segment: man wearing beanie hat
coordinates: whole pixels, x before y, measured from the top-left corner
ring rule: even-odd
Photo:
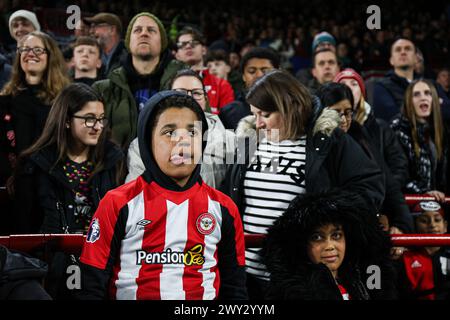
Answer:
[[[9,30],[12,37],[18,42],[19,42],[22,37],[33,31],[40,31],[40,25],[35,14],[27,10],[19,10],[10,15],[9,22]]]
[[[409,299],[432,300],[448,300],[450,297],[450,249],[447,247],[421,247],[417,248],[412,248],[404,253],[399,268],[399,287],[403,298]],[[446,221],[443,207],[437,201],[421,201],[415,205],[411,212],[415,219],[417,233],[424,234],[445,234],[447,231],[447,221]]]
[[[156,93],[166,87],[169,81],[178,70],[188,67],[182,63],[173,59],[167,47],[168,43],[165,29],[160,20],[152,14],[147,12],[142,12],[132,18],[127,28],[124,45],[129,51],[121,62],[121,66],[110,73],[107,79],[96,82],[93,86],[103,97],[105,104],[105,112],[110,123],[113,137],[122,147],[126,151],[130,142],[136,137],[137,123],[138,116],[148,99]]]
[[[101,78],[106,78],[110,73],[113,70],[121,66],[121,60],[128,54],[122,39],[122,31],[123,29],[121,20],[117,15],[109,13],[100,13],[94,16],[82,19],[85,23],[89,25],[91,35],[95,37],[101,48],[102,54],[102,67],[101,74],[104,76]]]

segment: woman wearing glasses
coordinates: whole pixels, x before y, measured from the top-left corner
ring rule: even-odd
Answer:
[[[340,83],[330,83],[322,86],[319,90],[318,94],[324,106],[337,111],[339,113],[341,120],[340,128],[351,136],[362,148],[371,159],[375,161],[383,172],[385,183],[386,192],[382,207],[379,213],[387,217],[389,225],[383,224],[391,233],[409,233],[413,231],[413,222],[401,190],[401,186],[394,178],[385,159],[384,149],[395,147],[391,145],[388,147],[382,144],[386,141],[382,138],[374,137],[374,131],[369,131],[368,127],[360,125],[359,122],[353,120],[354,95],[351,90],[347,85]],[[401,248],[397,248],[392,252],[396,256],[402,252]],[[378,131],[381,135],[387,135],[386,130],[379,128]],[[380,220],[385,222],[384,217]],[[392,139],[396,140],[395,135]]]
[[[19,44],[10,79],[5,85],[0,94],[0,185],[4,185],[9,177],[9,187],[12,185],[11,174],[15,166],[17,155],[32,144],[41,134],[53,101],[57,95],[70,81],[66,74],[64,60],[56,42],[45,33],[35,31],[30,33],[22,38]],[[8,189],[12,194],[12,188]]]
[[[207,131],[208,141],[203,156],[201,170],[201,176],[204,182],[214,188],[219,188],[225,177],[226,171],[226,161],[227,149],[230,153],[234,153],[234,134],[230,131],[226,130],[218,116],[211,113],[208,98],[201,79],[197,72],[190,69],[183,69],[178,71],[171,81],[169,87],[170,89],[185,93],[192,96],[199,104],[205,112],[206,117],[208,124],[208,133]],[[129,172],[126,179],[127,182],[136,179],[139,175],[143,173],[145,168],[140,156],[137,137],[130,145],[128,150],[127,163]],[[234,157],[230,155],[231,160]]]
[[[16,192],[16,198],[19,210],[15,212],[22,223],[28,224],[31,232],[56,233],[85,233],[89,226],[91,218],[101,199],[107,191],[116,187],[122,183],[122,164],[123,154],[118,147],[109,141],[109,133],[104,113],[104,106],[99,96],[88,85],[77,83],[68,86],[58,95],[51,109],[42,134],[34,144],[20,155],[14,181],[18,183],[27,182],[33,189],[32,196],[28,199],[24,199],[27,194]]]
[[[357,191],[364,199],[368,208],[375,213],[384,198],[384,192],[381,173],[376,165],[349,136],[338,130],[339,120],[337,113],[328,109],[323,112],[318,99],[312,96],[300,82],[287,72],[275,70],[266,74],[255,82],[246,95],[246,100],[250,104],[253,115],[242,119],[237,128],[237,136],[244,139],[246,148],[237,149],[236,161],[227,173],[223,190],[234,200],[243,216],[244,232],[264,234],[277,218],[282,215],[296,196],[305,193],[315,193],[337,188],[347,189]],[[247,248],[245,254],[248,279],[248,289],[250,298],[263,298],[271,276],[262,261],[260,248]],[[244,145],[238,141],[240,146]]]

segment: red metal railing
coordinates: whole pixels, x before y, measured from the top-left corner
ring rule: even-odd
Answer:
[[[18,235],[4,236],[0,237],[0,245],[13,249],[25,252],[30,252],[36,250],[42,249],[47,246],[54,250],[61,250],[68,253],[75,253],[79,254],[85,241],[85,236],[80,234],[31,234],[29,235]],[[409,247],[412,246],[450,246],[450,235],[446,234],[395,234],[391,236],[393,246]],[[245,243],[247,248],[257,248],[262,246],[265,235],[261,234],[245,234]]]

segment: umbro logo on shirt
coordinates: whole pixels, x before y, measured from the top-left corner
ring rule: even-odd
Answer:
[[[140,220],[137,224],[137,226],[144,227],[151,223],[153,221],[149,220],[144,219]]]
[[[415,260],[411,265],[411,268],[421,268],[422,266],[422,265],[419,261]]]

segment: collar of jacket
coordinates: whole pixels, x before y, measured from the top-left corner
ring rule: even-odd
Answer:
[[[63,172],[61,171],[59,166],[54,166],[57,159],[57,150],[55,145],[51,145],[31,155],[26,170],[27,173],[32,173],[35,165],[39,167],[43,171],[48,173],[57,179],[62,183],[70,187],[67,182]],[[105,161],[104,170],[108,170],[112,168],[119,160],[123,158],[123,153],[119,147],[113,143],[107,140],[105,148]]]

